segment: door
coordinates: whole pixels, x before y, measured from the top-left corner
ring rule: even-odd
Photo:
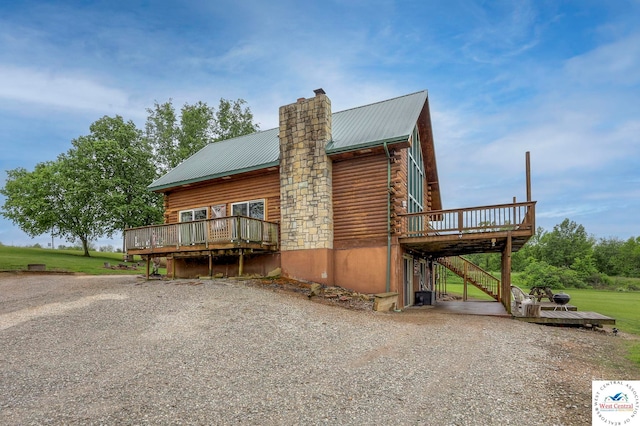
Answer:
[[[414,275],[413,260],[410,256],[404,256],[403,259],[403,287],[404,291],[403,300],[404,307],[412,306],[414,303],[413,278]]]
[[[179,218],[180,220],[179,235],[181,245],[191,245],[195,243],[204,243],[204,222],[192,223],[195,221],[199,221],[207,218],[207,208],[201,208],[197,209],[181,211]]]

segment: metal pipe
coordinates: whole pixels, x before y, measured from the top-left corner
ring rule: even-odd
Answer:
[[[387,157],[387,254],[386,277],[386,283],[385,290],[387,293],[390,292],[391,271],[391,160],[390,153],[388,149],[387,142],[385,141],[383,146]]]

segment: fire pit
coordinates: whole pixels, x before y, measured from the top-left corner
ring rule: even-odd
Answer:
[[[554,311],[558,309],[559,308],[568,311],[568,309],[566,305],[568,304],[570,300],[570,296],[567,294],[563,293],[553,294],[553,302],[556,303],[556,308],[555,306]]]

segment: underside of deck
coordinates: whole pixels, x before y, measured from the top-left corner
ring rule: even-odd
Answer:
[[[509,235],[509,231],[483,232],[465,233],[442,235],[434,235],[414,237],[403,237],[399,239],[400,244],[416,252],[427,254],[435,257],[454,256],[477,253],[499,253],[503,252],[506,246]],[[512,251],[518,251],[533,235],[532,230],[526,229],[527,230],[511,231]]]
[[[135,248],[126,250],[128,255],[139,255],[143,257],[149,256],[154,257],[167,257],[171,258],[186,257],[196,257],[212,255],[238,255],[241,248],[245,253],[254,252],[274,252],[278,251],[277,245],[267,245],[259,243],[243,242],[237,242],[206,244],[197,244],[186,246],[149,247],[137,249]]]

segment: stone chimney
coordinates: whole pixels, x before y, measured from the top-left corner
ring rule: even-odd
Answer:
[[[326,145],[331,139],[331,102],[322,89],[317,89],[313,98],[300,98],[295,103],[280,107],[279,116],[280,160],[281,248],[283,272],[287,273],[287,259],[291,260],[290,265],[290,272],[299,269],[292,264],[298,264],[311,256],[315,259],[326,258],[317,265],[316,272],[310,271],[313,276],[302,277],[299,273],[292,273],[288,276],[319,282],[324,282],[332,276],[332,262],[333,233],[332,176],[332,164],[326,153]],[[314,253],[309,250],[322,252]]]

